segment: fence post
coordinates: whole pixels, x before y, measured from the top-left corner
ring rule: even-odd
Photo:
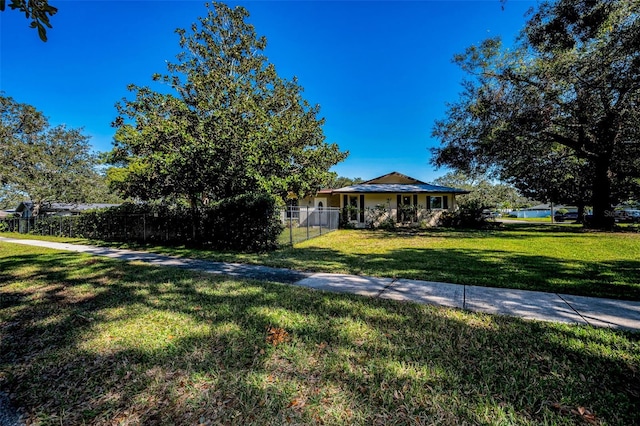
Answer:
[[[309,217],[309,208],[307,205],[306,210],[306,219],[307,227],[306,225],[307,240],[310,239],[309,230],[310,225],[309,222],[310,222]]]
[[[292,225],[293,207],[291,206],[289,206],[289,228],[290,240],[290,244],[293,245]]]

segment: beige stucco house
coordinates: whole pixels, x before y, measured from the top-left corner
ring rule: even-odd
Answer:
[[[342,214],[348,215],[348,222],[356,227],[367,227],[372,225],[377,225],[386,220],[408,225],[424,225],[431,226],[436,225],[441,214],[446,211],[455,211],[457,208],[455,196],[459,194],[466,194],[470,192],[461,189],[432,185],[410,177],[397,172],[393,172],[359,184],[336,189],[328,189],[319,191],[315,196],[301,200],[300,205],[321,209],[327,207],[336,207],[342,209]]]

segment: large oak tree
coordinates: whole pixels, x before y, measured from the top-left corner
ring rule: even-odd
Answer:
[[[115,197],[107,192],[106,180],[97,172],[97,158],[91,150],[88,137],[82,134],[81,129],[69,129],[63,125],[51,126],[45,116],[33,106],[15,101],[12,97],[0,95],[0,171],[0,198],[4,200],[28,199],[34,202],[36,213],[41,205],[52,202],[111,202]]]
[[[570,181],[575,183],[576,191],[561,197],[568,198],[591,195],[589,202],[594,208],[594,226],[603,228],[612,225],[611,205],[637,191],[640,162],[640,3],[608,0],[560,0],[554,3],[545,2],[531,15],[515,45],[509,49],[503,48],[499,39],[490,39],[477,46],[471,47],[454,59],[469,75],[459,101],[449,106],[446,118],[436,123],[433,134],[443,142],[434,152],[435,165],[447,165],[465,171],[491,171],[529,195],[554,200]]]
[[[208,14],[192,25],[190,30],[177,29],[181,50],[176,63],[168,63],[168,74],[156,74],[153,79],[169,87],[162,93],[146,87],[129,86],[136,98],[123,100],[118,106],[119,116],[113,124],[117,128],[111,160],[116,167],[109,172],[113,183],[123,194],[145,200],[173,198],[187,200],[193,208],[210,200],[217,200],[252,191],[267,192],[284,198],[290,192],[303,195],[313,192],[327,183],[332,175],[327,170],[346,156],[336,145],[325,143],[318,106],[312,106],[302,98],[302,89],[296,81],[281,78],[265,55],[266,39],[257,35],[252,25],[247,23],[248,13],[243,7],[231,8],[216,2],[208,6]]]

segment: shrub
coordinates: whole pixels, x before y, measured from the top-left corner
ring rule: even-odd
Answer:
[[[366,222],[366,226],[371,229],[377,229],[392,230],[396,228],[396,222],[392,216],[389,201],[385,204],[379,204],[373,207],[367,207],[365,211]]]
[[[355,212],[358,216],[360,211],[356,206],[347,205],[341,209],[340,213],[339,224],[340,229],[354,229],[355,226],[350,220],[351,215]]]
[[[41,235],[55,235],[96,239],[108,241],[118,241],[157,242],[165,244],[195,245],[239,251],[265,251],[277,248],[277,239],[283,228],[279,218],[276,198],[266,194],[249,193],[226,199],[198,209],[193,209],[179,205],[125,203],[118,207],[84,212],[77,216],[54,216],[37,218],[29,232]]]
[[[278,210],[275,198],[267,194],[257,193],[248,193],[219,201],[206,209],[202,219],[202,235],[205,243],[219,249],[242,251],[265,251],[277,248],[277,239],[284,228],[278,216]]]
[[[482,215],[482,207],[467,206],[454,212],[447,211],[442,214],[439,225],[441,226],[455,228],[464,228],[479,229],[487,227],[489,225],[485,218]]]

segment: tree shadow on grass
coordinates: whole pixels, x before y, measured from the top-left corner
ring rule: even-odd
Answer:
[[[602,420],[629,425],[640,421],[638,335],[587,328],[535,323],[440,308],[319,292],[276,284],[218,278],[175,269],[125,263],[70,254],[0,257],[0,367],[0,387],[10,392],[16,405],[24,407],[32,420],[44,423],[90,423],[191,424],[202,422],[230,424],[274,424],[297,423],[351,424],[512,423],[526,424],[571,422],[578,417],[562,407],[588,407]],[[269,329],[283,330],[282,341],[269,341]]]
[[[575,259],[561,259],[551,256],[520,254],[505,250],[428,248],[403,248],[381,253],[346,253],[326,248],[308,247],[289,257],[288,267],[317,271],[327,270],[328,265],[331,270],[350,274],[412,279],[460,284],[518,289],[630,300],[640,300],[640,261],[624,260],[593,262]]]

